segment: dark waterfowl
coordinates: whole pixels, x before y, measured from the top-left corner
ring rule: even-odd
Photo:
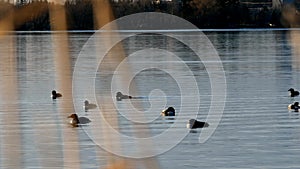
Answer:
[[[291,87],[288,91],[290,92],[290,97],[294,97],[299,95],[299,91],[296,91],[292,88]]]
[[[172,107],[168,107],[168,108],[162,111],[161,114],[163,116],[175,116],[175,109]]]
[[[52,90],[52,94],[51,95],[52,99],[56,99],[57,98],[62,97],[62,94],[58,93],[54,90]]]
[[[89,103],[89,101],[87,100],[84,101],[84,106],[83,107],[85,110],[86,111],[89,109],[93,109],[97,107],[97,105],[95,104]]]
[[[195,119],[190,119],[188,123],[187,124],[187,128],[193,129],[198,128],[202,128],[207,127],[210,125],[208,123],[204,122],[198,121]]]
[[[88,118],[84,117],[78,117],[78,115],[76,114],[70,114],[72,115],[68,116],[68,118],[71,118],[70,123],[73,127],[77,127],[82,124],[86,124],[91,122]]]
[[[288,109],[291,110],[296,111],[294,112],[299,112],[299,107],[300,109],[299,102],[295,102],[292,104],[288,105]]]
[[[132,96],[127,95],[123,95],[121,92],[117,92],[116,95],[116,97],[117,101],[121,101],[123,99],[132,99]]]

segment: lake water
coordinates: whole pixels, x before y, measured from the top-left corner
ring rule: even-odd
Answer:
[[[300,30],[249,30],[237,31],[231,30],[217,31],[212,30],[204,32],[214,48],[209,48],[209,44],[203,35],[199,44],[196,32],[177,32],[197,47],[201,53],[200,59],[189,46],[170,36],[158,33],[154,34],[144,33],[125,38],[122,42],[122,46],[118,44],[112,47],[109,52],[101,51],[111,37],[102,36],[102,46],[97,46],[89,40],[91,33],[72,33],[68,35],[44,33],[20,33],[3,37],[0,41],[1,60],[0,67],[1,82],[0,87],[0,168],[7,168],[140,168],[231,168],[300,168],[300,114],[296,112],[288,112],[287,106],[300,98],[289,98],[287,90],[292,87],[300,90]],[[74,112],[90,119],[91,123],[75,128],[70,126],[67,116]],[[208,128],[192,130],[185,129],[186,123],[192,117],[211,124]],[[167,106],[175,107],[177,115],[173,118],[160,117],[160,111]],[[115,101],[116,90],[136,97],[131,100]],[[99,109],[83,110],[82,106],[85,99],[97,104]],[[49,98],[53,88],[62,93],[63,97],[56,100]],[[209,113],[210,108],[225,104],[224,111]],[[204,143],[199,143],[199,137],[206,132],[212,132]],[[215,54],[216,49],[222,64],[222,69],[215,68],[221,63],[211,57]],[[103,60],[95,60],[95,56],[105,53]],[[212,98],[213,86],[218,86],[216,93]],[[221,79],[224,72],[226,83]],[[212,103],[214,96],[218,101]],[[224,91],[226,98],[222,100]],[[77,71],[76,77],[71,76]],[[210,81],[213,76],[216,81]],[[131,111],[133,106],[137,111]]]

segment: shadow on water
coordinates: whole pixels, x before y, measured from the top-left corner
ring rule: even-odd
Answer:
[[[190,133],[198,133],[198,130],[194,129],[190,129],[189,132]]]

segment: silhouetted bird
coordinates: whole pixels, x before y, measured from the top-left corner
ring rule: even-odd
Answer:
[[[132,96],[127,95],[123,95],[121,92],[117,92],[116,95],[116,97],[117,101],[121,101],[123,99],[132,99]]]
[[[290,96],[293,97],[300,95],[299,94],[299,92],[294,90],[295,89],[291,88],[288,90],[290,92]]]
[[[168,108],[162,111],[161,114],[163,116],[175,116],[175,109],[172,107],[168,107]]]
[[[299,104],[299,102],[294,102],[294,104],[292,104],[288,105],[288,109],[290,110],[294,110],[295,112],[299,112],[299,107],[300,109]]]
[[[57,98],[62,97],[62,94],[58,93],[54,90],[52,90],[52,94],[51,95],[52,99],[56,99]]]
[[[89,101],[87,100],[84,101],[84,106],[83,107],[85,110],[86,111],[89,109],[93,109],[97,107],[97,105],[95,104],[89,103]]]
[[[81,124],[86,124],[91,122],[88,118],[84,117],[78,117],[78,115],[76,114],[70,114],[72,115],[68,116],[68,118],[71,118],[70,123],[73,127],[77,127]]]
[[[210,125],[208,123],[204,122],[198,121],[195,119],[190,119],[188,123],[187,124],[187,128],[193,129],[198,128],[208,127]]]

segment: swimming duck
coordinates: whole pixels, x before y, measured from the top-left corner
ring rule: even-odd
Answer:
[[[290,92],[290,97],[294,97],[299,95],[299,91],[296,91],[292,88],[291,87],[288,91]]]
[[[70,114],[72,115],[68,116],[68,118],[71,118],[70,123],[73,127],[77,127],[81,124],[86,124],[91,122],[88,118],[84,117],[78,117],[78,115],[76,114]]]
[[[116,97],[117,101],[121,101],[123,99],[132,99],[132,96],[127,95],[123,95],[121,92],[117,92],[116,95]]]
[[[52,90],[52,96],[51,94],[52,99],[56,99],[57,98],[62,97],[62,94],[58,93],[54,90]]]
[[[193,129],[198,128],[208,127],[210,125],[208,123],[204,122],[198,121],[195,119],[190,119],[188,123],[187,124],[187,128]]]
[[[161,114],[163,116],[175,116],[175,109],[172,107],[168,107],[168,108],[162,111]]]
[[[290,110],[294,110],[295,112],[299,112],[299,107],[300,109],[299,102],[294,102],[294,104],[292,104],[288,105],[288,109]]]
[[[93,109],[97,107],[96,104],[89,103],[89,101],[87,100],[84,101],[84,106],[83,107],[85,110],[86,111],[89,109]]]

